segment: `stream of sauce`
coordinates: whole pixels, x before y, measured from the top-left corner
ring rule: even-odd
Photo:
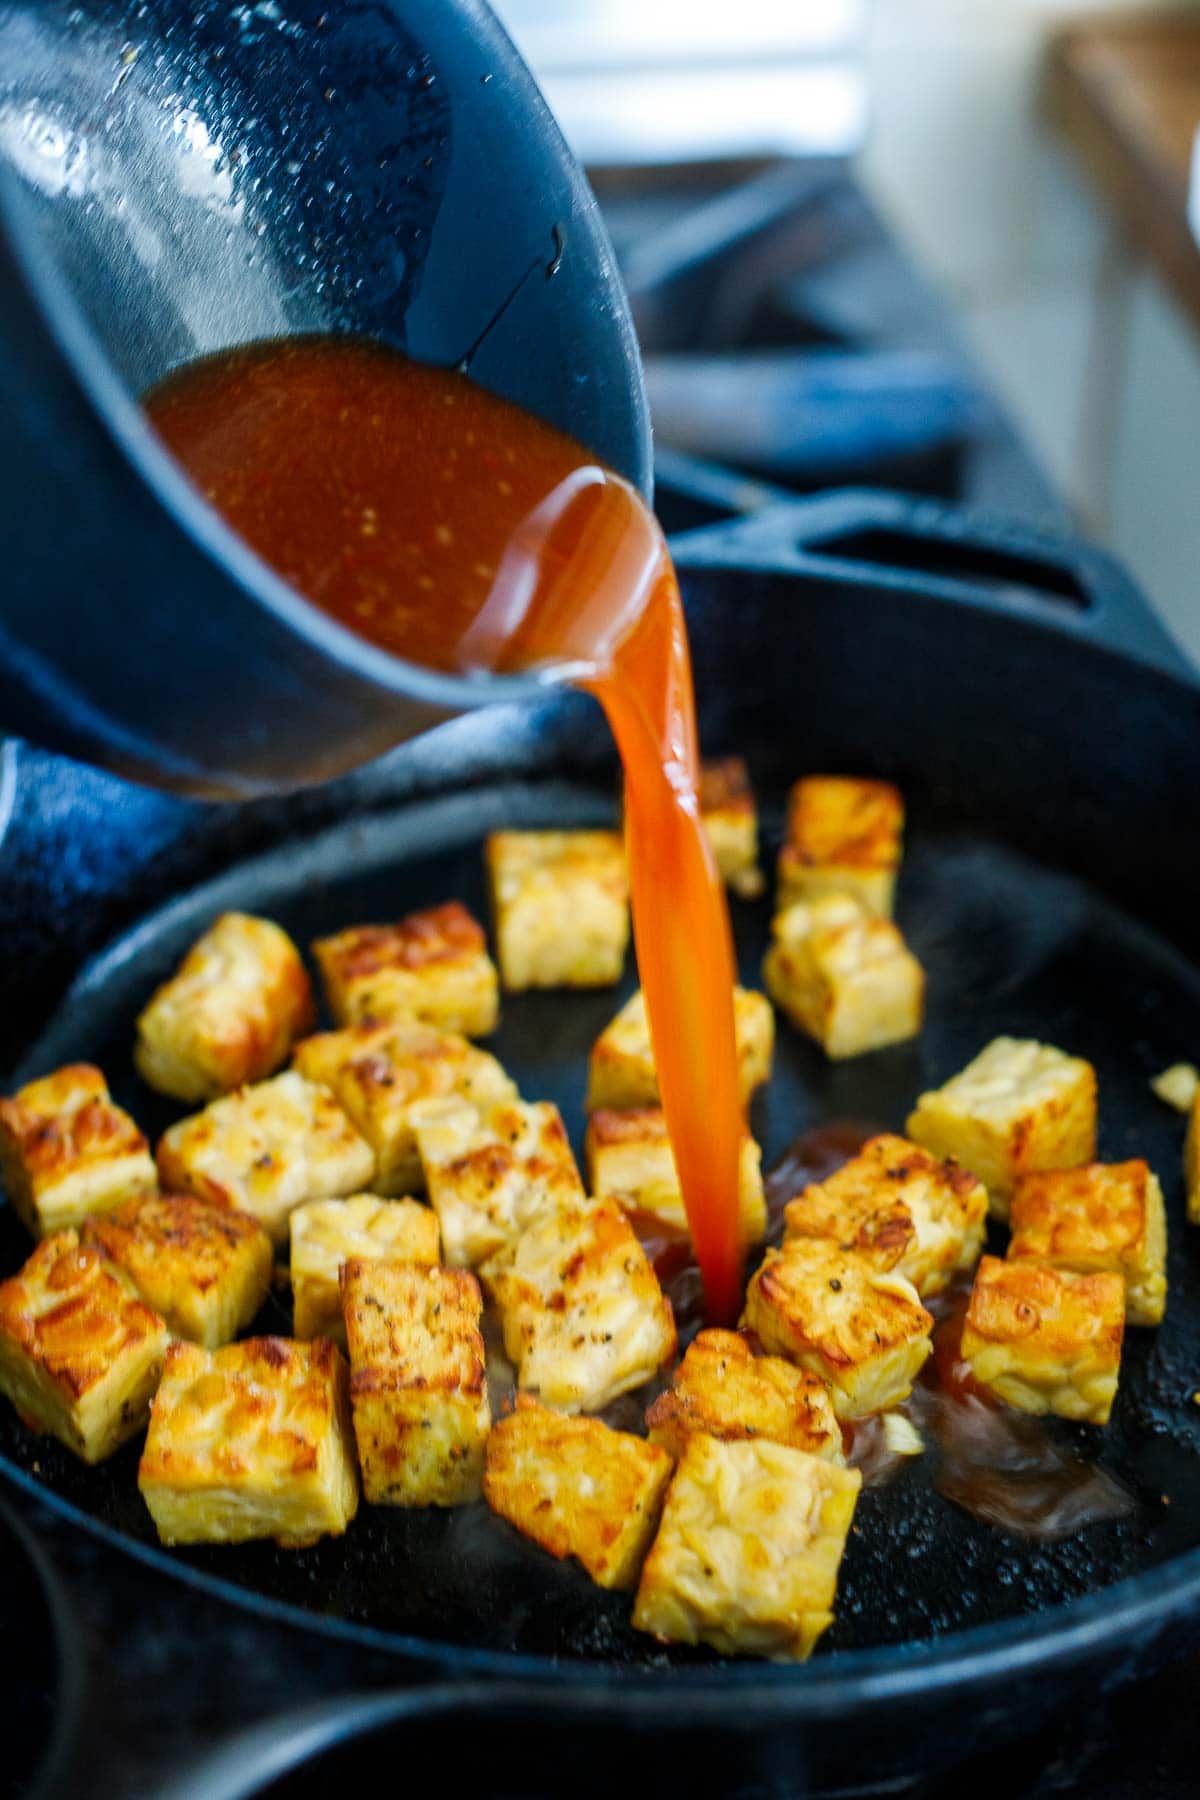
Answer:
[[[689,652],[679,591],[660,527],[634,490],[565,435],[455,373],[415,363],[380,345],[349,338],[302,338],[240,347],[183,367],[144,397],[151,423],[209,501],[262,558],[321,609],[374,644],[423,667],[456,672],[549,669],[593,693],[606,712],[623,762],[634,935],[664,1107],[710,1321],[731,1323],[739,1305],[742,1270],[736,1231],[741,1118],[732,1009],[734,962],[725,896],[699,819],[698,752]]]

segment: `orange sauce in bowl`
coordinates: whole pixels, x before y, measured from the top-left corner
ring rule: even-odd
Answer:
[[[741,1297],[736,1198],[741,1120],[732,1008],[734,961],[725,897],[699,817],[697,738],[689,652],[679,590],[661,530],[635,490],[564,435],[455,372],[431,368],[364,340],[330,337],[251,344],[183,367],[144,397],[151,423],[206,497],[258,554],[311,602],[371,643],[423,667],[452,672],[550,670],[593,693],[606,712],[624,764],[634,934],[664,1108],[711,1320],[732,1321]]]

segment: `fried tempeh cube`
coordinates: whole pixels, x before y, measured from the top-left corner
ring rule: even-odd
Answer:
[[[87,1463],[99,1463],[144,1426],[170,1339],[164,1320],[136,1296],[126,1278],[93,1249],[81,1246],[76,1232],[69,1229],[40,1241],[21,1271],[0,1285],[0,1385],[27,1426],[51,1433]]]
[[[160,1177],[166,1190],[187,1192],[243,1210],[259,1220],[276,1244],[287,1240],[289,1213],[299,1204],[315,1198],[334,1197],[361,1189],[374,1175],[376,1157],[327,1089],[291,1070],[268,1081],[236,1091],[170,1128],[159,1142],[157,1154]]]
[[[173,1334],[213,1349],[233,1338],[253,1320],[269,1292],[272,1269],[271,1239],[257,1220],[245,1213],[192,1196],[154,1195],[128,1201],[106,1214],[85,1221],[80,1241],[123,1270],[145,1303],[162,1315]]]
[[[701,818],[722,879],[735,894],[742,898],[755,898],[764,892],[765,882],[758,860],[758,824],[755,798],[744,759],[738,756],[702,761],[698,789]]]
[[[965,1068],[939,1088],[921,1095],[906,1124],[907,1135],[939,1157],[950,1157],[980,1177],[988,1188],[992,1215],[1006,1220],[1010,1194],[1018,1176],[1034,1170],[1079,1166],[1095,1157],[1097,1100],[1095,1073],[1090,1063],[1035,1041],[998,1037]]]
[[[35,1237],[78,1226],[88,1214],[101,1212],[132,1196],[156,1191],[157,1177],[148,1142],[129,1115],[111,1101],[103,1072],[90,1064],[68,1065],[21,1088],[13,1097],[0,1099],[0,1168],[9,1202]]]
[[[772,925],[773,941],[763,964],[764,983],[773,1000],[796,1026],[817,1041],[832,1060],[852,1057],[917,1036],[923,1024],[925,979],[923,969],[892,920],[871,914],[854,895],[829,893],[806,903],[795,903],[776,915]]]
[[[389,1196],[423,1192],[425,1182],[412,1119],[414,1104],[425,1099],[458,1096],[478,1107],[518,1097],[516,1087],[496,1058],[470,1044],[465,1037],[415,1022],[355,1026],[310,1037],[297,1047],[293,1064],[306,1078],[327,1085],[376,1155],[373,1191]]]
[[[345,1348],[345,1332],[339,1278],[339,1267],[351,1258],[400,1260],[428,1266],[438,1263],[440,1243],[437,1218],[430,1208],[408,1198],[388,1200],[369,1193],[340,1199],[309,1202],[295,1209],[290,1216],[290,1275],[293,1300],[293,1332],[298,1339],[325,1336]]]
[[[422,1102],[412,1114],[431,1204],[440,1224],[445,1261],[452,1266],[478,1266],[528,1226],[544,1210],[560,1210],[583,1203],[586,1197],[560,1114],[553,1104],[506,1101],[481,1111],[462,1099]]]
[[[779,855],[777,905],[781,910],[797,901],[810,901],[830,893],[853,893],[871,913],[890,917],[900,860],[905,808],[899,791],[886,781],[817,775],[796,781],[789,793],[785,843]]]
[[[1052,1413],[1071,1419],[1106,1424],[1117,1389],[1125,1316],[1124,1279],[1111,1272],[1077,1274],[1030,1261],[1005,1261],[985,1255],[978,1268],[962,1332],[961,1354],[975,1380],[1013,1407],[1034,1414]]]
[[[826,1383],[817,1376],[776,1356],[755,1356],[741,1333],[709,1328],[697,1334],[672,1378],[670,1387],[653,1402],[645,1416],[650,1439],[680,1459],[689,1437],[697,1431],[722,1440],[765,1439],[841,1464],[844,1460],[842,1437]]]
[[[864,1257],[880,1270],[893,1270],[910,1281],[923,1299],[942,1292],[956,1274],[972,1269],[983,1247],[988,1207],[987,1191],[978,1177],[893,1134],[881,1134],[866,1141],[859,1153],[824,1181],[809,1186],[785,1208],[785,1242],[802,1237],[827,1239]]]
[[[622,1110],[660,1105],[660,1096],[643,990],[638,989],[596,1040],[590,1056],[587,1111],[603,1108]],[[734,1014],[740,1090],[743,1103],[769,1078],[774,1045],[774,1019],[770,1004],[762,993],[737,987],[734,991]]]
[[[649,1213],[680,1232],[688,1229],[680,1184],[662,1109],[651,1107],[618,1111],[602,1108],[590,1116],[585,1142],[589,1189],[595,1196],[616,1198],[627,1211]],[[766,1229],[766,1209],[761,1173],[761,1151],[747,1131],[742,1139],[739,1167],[738,1209],[741,1240],[747,1246],[760,1242]]]
[[[766,1440],[726,1442],[698,1432],[690,1437],[668,1491],[661,1526],[643,1567],[633,1614],[633,1626],[666,1642],[705,1643],[726,1654],[755,1654],[781,1660],[804,1660],[832,1621],[839,1570],[861,1483],[861,1473]]]
[[[1136,1159],[1119,1164],[1089,1164],[1073,1169],[1033,1172],[1018,1178],[1011,1201],[1009,1261],[1031,1260],[1082,1274],[1106,1270],[1125,1277],[1126,1323],[1142,1327],[1160,1324],[1166,1308],[1166,1224],[1162,1188],[1144,1160]]]
[[[170,1346],[137,1476],[139,1487],[163,1543],[238,1542],[271,1537],[283,1548],[304,1548],[325,1535],[341,1536],[358,1509],[358,1493],[345,1359],[328,1339],[306,1343],[270,1336],[234,1343],[212,1352],[184,1342]]]
[[[152,1088],[185,1102],[205,1101],[270,1075],[286,1061],[294,1039],[313,1028],[315,1013],[310,980],[291,937],[272,921],[232,911],[219,917],[190,949],[174,976],[156,991],[138,1019],[134,1059],[139,1072]]]
[[[498,973],[487,951],[484,930],[460,902],[453,901],[412,914],[395,924],[355,926],[314,942],[312,948],[320,969],[331,1014],[338,1025],[414,1020],[471,1038],[493,1032],[499,1019]]]
[[[480,1321],[482,1302],[478,1281],[469,1272],[388,1260],[349,1259],[342,1267],[340,1278],[351,1370],[351,1399],[365,1498],[373,1504],[452,1507],[479,1497],[482,1485],[485,1445],[491,1421]]]
[[[481,1277],[500,1311],[506,1352],[518,1369],[519,1386],[535,1392],[543,1402],[565,1412],[596,1411],[621,1394],[640,1385],[673,1357],[677,1341],[671,1307],[624,1213],[614,1201],[603,1201],[580,1208],[543,1214],[483,1266]]]
[[[489,834],[485,850],[501,979],[506,991],[562,987],[588,988],[612,985],[621,978],[629,939],[629,893],[625,856],[619,833],[601,830],[568,831],[502,831]]]
[[[1184,1166],[1188,1220],[1192,1223],[1200,1223],[1200,1090],[1193,1099],[1185,1141]]]
[[[594,1417],[567,1417],[518,1394],[515,1411],[495,1423],[488,1439],[483,1493],[492,1509],[556,1558],[576,1557],[596,1583],[605,1588],[633,1588],[659,1517],[663,1495],[672,1472],[672,1459],[665,1451],[632,1434],[616,1431]]]
[[[781,1251],[770,1252],[748,1286],[742,1324],[755,1332],[766,1351],[779,1353],[822,1378],[829,1386],[838,1418],[856,1418],[885,1411],[906,1398],[931,1349],[932,1320],[911,1284],[899,1275],[874,1269],[868,1261],[823,1239],[793,1238]]]

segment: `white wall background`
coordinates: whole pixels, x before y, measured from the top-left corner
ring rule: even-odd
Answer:
[[[1099,10],[1106,0],[875,0],[868,42],[873,121],[863,172],[878,202],[956,304],[966,338],[1055,481],[1074,501],[1086,526],[1125,558],[1179,639],[1200,659],[1200,336],[1146,270],[1131,262],[1093,191],[1038,115],[1036,92],[1044,39],[1057,21]],[[1119,0],[1126,13],[1138,0]]]

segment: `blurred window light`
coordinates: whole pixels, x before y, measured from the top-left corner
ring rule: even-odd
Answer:
[[[861,52],[868,0],[740,0],[733,6],[713,0],[494,0],[497,9],[538,79],[576,153],[592,166],[697,161],[770,155],[845,155],[860,147],[867,121],[867,92]]]

